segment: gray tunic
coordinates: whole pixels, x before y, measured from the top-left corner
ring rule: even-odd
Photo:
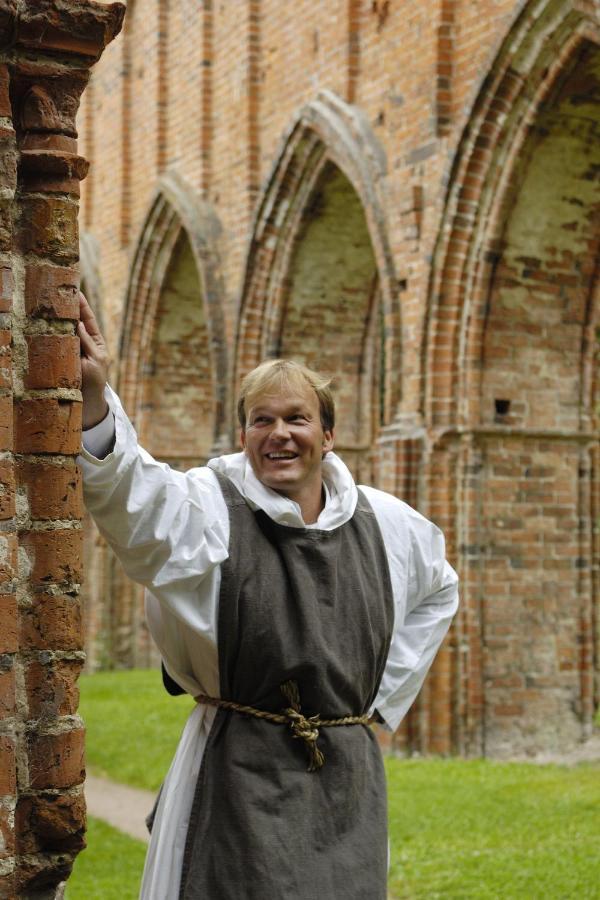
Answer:
[[[309,774],[305,742],[293,739],[289,728],[220,709],[211,728],[194,796],[183,863],[180,900],[317,900],[386,900],[387,830],[386,786],[380,750],[373,732],[365,724],[321,729],[318,744],[325,756],[324,767]],[[385,550],[375,515],[361,491],[353,519],[333,531],[289,528],[275,523],[262,511],[253,512],[229,480],[218,475],[230,518],[230,556],[222,566],[218,627],[218,645],[221,697],[275,713],[287,706],[279,686],[291,679],[298,684],[303,714],[331,718],[366,714],[375,699],[387,657],[393,625],[392,591]]]

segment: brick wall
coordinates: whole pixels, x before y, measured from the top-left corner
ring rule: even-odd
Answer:
[[[84,846],[85,806],[83,796],[83,724],[77,715],[78,693],[76,684],[83,662],[79,586],[82,580],[81,484],[74,458],[79,450],[81,413],[79,349],[74,327],[78,314],[78,185],[88,166],[77,153],[75,114],[92,65],[118,30],[124,9],[118,4],[102,8],[92,3],[22,2],[0,4],[0,409],[0,837],[0,897],[52,897],[70,871],[75,854]]]
[[[84,148],[93,166],[83,194],[84,221],[100,252],[106,326],[120,368],[114,379],[145,441],[163,458],[185,465],[180,453],[198,458],[236,444],[233,410],[236,384],[263,356],[286,353],[333,372],[339,407],[339,448],[358,477],[403,497],[442,525],[463,585],[463,608],[411,714],[392,741],[399,750],[503,755],[561,748],[587,737],[598,700],[597,488],[598,470],[596,355],[600,94],[598,7],[587,0],[401,2],[397,0],[335,0],[327,4],[240,0],[238,4],[129,0],[124,35],[106,50],[79,113]],[[141,598],[110,563],[105,598],[94,601],[111,612],[116,664],[154,661],[141,615]]]

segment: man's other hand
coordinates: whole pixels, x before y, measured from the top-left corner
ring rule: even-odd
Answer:
[[[82,378],[83,416],[83,429],[89,429],[104,419],[108,411],[108,405],[104,397],[104,388],[108,378],[109,358],[105,340],[99,328],[93,312],[84,295],[80,291],[79,295],[80,307],[80,321],[77,327],[77,333],[80,339]]]

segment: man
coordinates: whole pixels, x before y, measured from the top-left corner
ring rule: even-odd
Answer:
[[[441,531],[395,497],[368,487],[357,488],[345,464],[334,453],[334,406],[327,379],[302,366],[283,360],[265,362],[244,379],[239,402],[242,452],[212,459],[207,466],[181,473],[153,460],[139,445],[116,396],[106,387],[107,352],[90,308],[81,297],[81,337],[85,433],[82,459],[86,504],[131,577],[147,586],[146,616],[169,676],[197,699],[160,796],[140,896],[146,900],[241,900],[315,900],[385,900],[387,867],[386,792],[380,751],[369,723],[374,716],[395,730],[415,697],[457,607],[457,578],[445,559]]]

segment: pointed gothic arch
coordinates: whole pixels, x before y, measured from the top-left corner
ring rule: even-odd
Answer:
[[[159,182],[138,238],[126,296],[124,320],[120,346],[120,392],[126,407],[137,424],[141,424],[147,399],[145,388],[149,372],[157,363],[153,357],[153,343],[157,336],[157,313],[167,311],[160,308],[162,294],[167,289],[177,292],[178,286],[168,284],[178,260],[195,274],[197,281],[196,328],[205,331],[204,347],[208,364],[203,371],[210,383],[208,402],[212,410],[210,430],[211,434],[200,455],[204,457],[223,444],[227,430],[226,425],[228,360],[222,303],[224,294],[221,278],[219,245],[221,228],[215,213],[180,176],[171,171]],[[171,303],[173,309],[178,299],[174,296]],[[188,296],[188,306],[194,297]]]
[[[599,13],[592,14],[589,5],[572,0],[528,0],[503,42],[489,73],[482,83],[446,180],[448,188],[432,264],[427,307],[427,339],[424,345],[423,407],[428,425],[436,429],[465,419],[466,413],[460,402],[468,395],[465,385],[467,373],[477,366],[477,339],[472,339],[474,354],[465,356],[461,351],[474,320],[481,322],[487,297],[486,292],[496,264],[505,221],[514,193],[513,180],[517,177],[518,165],[541,107],[555,89],[561,74],[570,69],[585,46],[596,46],[600,39]],[[441,359],[443,365],[428,366],[426,360]]]
[[[390,423],[398,404],[401,385],[401,315],[393,262],[388,240],[382,187],[386,172],[385,156],[365,117],[359,109],[346,103],[330,91],[322,91],[316,99],[302,108],[283,139],[254,218],[245,269],[237,343],[235,381],[238,386],[243,375],[265,358],[277,355],[282,351],[283,320],[290,291],[290,275],[301,239],[310,224],[315,199],[345,193],[351,217],[365,221],[360,227],[372,253],[377,302],[381,307],[384,369],[381,379],[383,422]],[[323,345],[334,342],[337,335],[324,331],[321,336]],[[364,316],[371,319],[367,329],[376,327],[368,310]],[[375,290],[362,287],[365,296]],[[374,306],[372,296],[367,305]]]
[[[427,340],[423,349],[423,409],[430,436],[426,478],[430,515],[441,524],[457,554],[464,601],[454,631],[453,733],[456,748],[464,752],[496,754],[575,743],[590,734],[595,702],[593,680],[598,661],[595,517],[598,509],[598,447],[595,368],[600,232],[600,22],[597,8],[570,0],[531,1],[523,5],[479,91],[453,161],[429,285]],[[447,497],[436,498],[440,477],[448,479]],[[535,538],[525,541],[528,526]]]

